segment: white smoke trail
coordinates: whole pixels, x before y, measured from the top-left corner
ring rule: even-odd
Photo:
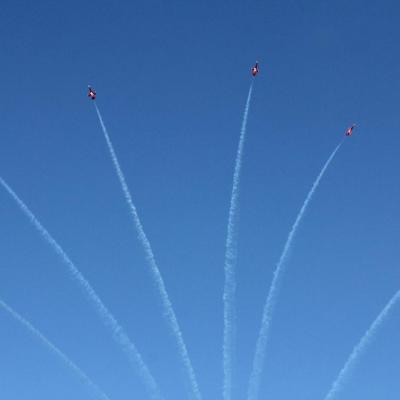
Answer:
[[[201,400],[201,396],[197,381],[187,349],[171,302],[168,295],[164,282],[157,264],[149,241],[145,233],[136,208],[134,204],[128,187],[112,143],[99,109],[96,103],[94,103],[97,114],[107,145],[111,157],[126,201],[137,232],[138,237],[144,249],[146,259],[150,268],[154,280],[159,291],[167,320],[170,328],[176,340],[178,349],[187,373],[194,399]]]
[[[61,359],[66,365],[66,366],[76,374],[82,382],[84,384],[89,388],[92,393],[94,397],[104,400],[111,400],[88,376],[57,347],[51,342],[37,329],[28,321],[20,315],[9,306],[4,301],[0,300],[0,306],[12,316],[13,318],[19,322],[26,328],[49,349],[53,353]]]
[[[255,400],[258,398],[261,376],[265,355],[266,348],[274,305],[277,290],[280,278],[284,271],[285,263],[287,257],[298,227],[302,219],[310,201],[324,174],[343,142],[343,139],[330,155],[313,184],[302,206],[290,231],[283,249],[282,253],[275,269],[263,312],[261,327],[258,338],[253,363],[252,371],[249,382],[248,393],[248,400]]]
[[[71,260],[62,248],[39,221],[27,206],[17,195],[5,181],[0,176],[0,183],[15,201],[23,212],[34,226],[62,260],[67,267],[72,276],[82,288],[103,322],[111,331],[114,339],[122,348],[128,357],[131,363],[137,368],[138,372],[146,387],[148,393],[151,398],[155,400],[163,399],[152,375],[137,349],[135,345],[132,343],[127,334],[115,318],[106,307],[98,295],[86,279]]]
[[[335,396],[342,388],[347,376],[350,372],[366,349],[366,348],[376,334],[379,328],[389,315],[393,308],[398,302],[400,299],[400,290],[396,292],[396,293],[385,306],[377,317],[354,348],[346,362],[333,383],[330,390],[323,400],[332,400]]]
[[[237,260],[237,236],[236,228],[238,217],[238,207],[239,189],[243,150],[246,136],[246,130],[249,110],[253,87],[253,82],[249,90],[245,107],[242,123],[234,170],[232,191],[231,195],[227,229],[224,271],[225,271],[225,278],[223,298],[224,310],[224,326],[223,349],[223,369],[224,375],[223,396],[224,400],[230,400],[232,395],[232,363],[235,329],[235,301],[236,283],[235,272]]]

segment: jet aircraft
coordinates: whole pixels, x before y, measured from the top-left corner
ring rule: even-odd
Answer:
[[[353,130],[356,126],[354,123],[352,126],[348,128],[345,134],[347,136],[351,136],[353,132]]]
[[[92,99],[93,100],[97,99],[96,98],[96,92],[89,84],[88,89],[88,97]]]
[[[254,77],[258,74],[259,70],[259,67],[258,60],[253,67],[252,66],[251,73],[253,76]]]

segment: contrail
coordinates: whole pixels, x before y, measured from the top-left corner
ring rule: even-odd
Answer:
[[[261,327],[258,338],[253,363],[252,371],[249,382],[248,393],[248,400],[254,400],[258,399],[261,376],[269,332],[276,294],[281,276],[284,271],[286,258],[287,258],[293,240],[299,225],[310,202],[326,170],[344,141],[344,138],[330,155],[313,184],[302,206],[290,231],[283,249],[282,253],[275,269],[263,312]]]
[[[73,371],[85,385],[89,388],[92,393],[94,397],[104,400],[111,400],[88,376],[57,347],[51,342],[37,329],[28,321],[20,315],[9,306],[4,301],[0,300],[0,306],[12,316],[13,318],[19,322],[27,329],[49,349],[53,353],[61,359],[69,369]]]
[[[17,195],[5,181],[0,176],[0,183],[15,201],[21,210],[65,264],[72,276],[82,288],[89,300],[93,305],[104,324],[111,330],[113,338],[121,347],[137,370],[146,387],[149,397],[155,400],[161,400],[162,398],[157,385],[152,375],[135,345],[132,343],[127,334],[115,318],[106,307],[98,295],[86,279],[71,260],[62,248],[44,227],[27,206]]]
[[[139,240],[144,248],[145,256],[151,271],[152,275],[160,294],[165,315],[167,319],[170,328],[176,340],[178,349],[184,366],[187,372],[194,400],[201,400],[201,396],[197,381],[187,349],[171,302],[168,295],[164,282],[157,264],[149,241],[145,233],[136,208],[133,201],[123,173],[121,168],[111,140],[96,102],[94,102],[95,109],[106,141],[108,149],[116,171],[123,193],[136,229]]]
[[[231,195],[227,229],[227,234],[225,250],[225,265],[224,263],[225,278],[223,298],[224,312],[224,326],[223,349],[223,369],[224,375],[223,396],[224,400],[230,400],[232,395],[232,357],[234,343],[235,325],[235,301],[236,283],[235,272],[237,261],[237,237],[236,227],[238,219],[238,205],[240,178],[242,163],[242,157],[246,134],[248,115],[253,88],[253,82],[249,89],[243,117],[234,170],[232,191]]]
[[[332,400],[342,388],[346,378],[359,359],[366,349],[369,344],[375,336],[379,328],[389,315],[393,308],[400,299],[400,290],[396,292],[396,293],[385,306],[377,317],[354,348],[346,362],[333,383],[330,390],[324,399],[325,400]]]

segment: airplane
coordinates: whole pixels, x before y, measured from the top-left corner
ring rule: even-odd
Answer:
[[[92,99],[93,100],[97,99],[96,98],[96,92],[89,84],[88,89],[88,97]]]
[[[353,130],[356,126],[354,123],[352,126],[348,128],[345,134],[347,136],[351,136],[353,132]]]
[[[259,67],[258,60],[254,66],[253,68],[252,66],[251,73],[253,76],[254,77],[258,74],[259,70]]]

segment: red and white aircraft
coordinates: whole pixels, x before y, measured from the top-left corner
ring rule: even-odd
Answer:
[[[90,86],[88,86],[88,97],[92,99],[93,100],[97,99],[96,98],[96,91]]]
[[[345,134],[347,136],[351,136],[353,132],[353,130],[356,126],[354,123],[352,126],[348,128]]]
[[[254,77],[258,74],[259,70],[259,67],[258,60],[254,66],[253,68],[252,66],[251,73],[253,76]]]

